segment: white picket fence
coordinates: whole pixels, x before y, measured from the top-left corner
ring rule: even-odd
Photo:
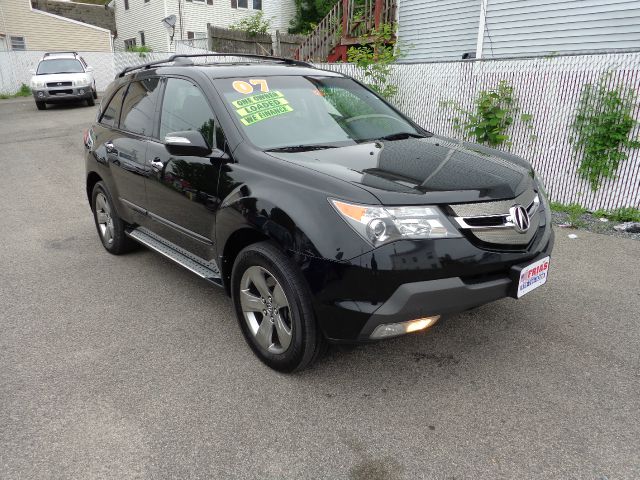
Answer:
[[[441,105],[443,101],[454,101],[467,108],[471,107],[479,91],[496,86],[500,80],[506,80],[514,89],[521,111],[533,115],[532,129],[521,122],[516,122],[510,132],[513,144],[510,151],[531,161],[545,182],[551,199],[563,203],[579,203],[589,209],[613,209],[626,206],[640,207],[640,149],[630,150],[628,159],[621,164],[616,179],[606,180],[597,192],[593,192],[588,183],[576,176],[577,163],[574,159],[570,128],[583,85],[598,83],[603,76],[610,75],[608,81],[612,84],[624,85],[640,93],[640,52],[594,55],[560,56],[545,58],[400,64],[394,66],[392,80],[400,89],[393,101],[400,110],[430,131],[459,139],[461,132],[454,130],[450,120],[453,112]],[[149,53],[142,57],[136,53],[118,52],[114,53],[80,52],[94,68],[98,90],[103,90],[124,67],[168,57],[168,53]],[[22,82],[28,84],[30,77],[29,70],[34,68],[44,52],[0,52],[0,93],[15,92]],[[323,64],[319,67],[345,73],[358,78],[362,74],[351,64]],[[184,46],[184,53],[205,53],[199,49]],[[640,103],[635,107],[634,118],[640,118]],[[640,136],[640,127],[631,134],[636,137]],[[538,139],[532,141],[532,134]]]

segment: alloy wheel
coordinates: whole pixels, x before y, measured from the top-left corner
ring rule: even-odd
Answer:
[[[106,197],[102,192],[97,192],[95,203],[96,218],[101,237],[107,245],[111,245],[114,240],[114,228],[113,219],[111,213],[111,208]]]
[[[240,302],[245,321],[256,341],[264,350],[274,354],[279,354],[285,352],[291,343],[292,337],[292,322],[290,306],[282,287],[275,277],[265,268],[258,266],[251,266],[243,273],[240,284]]]

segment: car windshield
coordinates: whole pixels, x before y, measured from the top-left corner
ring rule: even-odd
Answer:
[[[253,144],[265,150],[274,149],[303,149],[306,145],[321,148],[349,145],[384,138],[391,140],[406,138],[410,136],[424,136],[425,132],[419,131],[375,95],[351,79],[337,77],[317,76],[272,76],[263,78],[229,78],[214,80],[215,84],[226,100],[236,122]]]
[[[46,74],[65,73],[83,73],[84,71],[81,63],[75,59],[52,59],[50,60],[44,60],[40,62],[37,71],[38,75]]]

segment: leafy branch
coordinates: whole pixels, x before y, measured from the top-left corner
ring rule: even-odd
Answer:
[[[574,135],[570,140],[574,145],[574,158],[580,161],[578,168],[578,174],[589,182],[593,191],[597,191],[604,178],[614,178],[620,163],[629,157],[625,149],[632,148],[640,148],[640,140],[630,138],[631,133],[638,123],[632,116],[637,99],[637,95],[631,88],[620,86],[607,87],[609,77],[607,74],[598,85],[587,84],[583,87],[573,123],[571,125]]]
[[[474,108],[471,110],[463,108],[457,101],[443,101],[439,103],[443,107],[453,109],[455,116],[449,119],[453,124],[453,129],[462,132],[465,138],[472,139],[479,143],[486,144],[493,147],[497,147],[502,145],[511,146],[510,136],[507,131],[514,123],[520,110],[517,103],[517,99],[514,93],[514,88],[505,80],[499,82],[497,86],[480,92],[474,102]],[[519,120],[526,124],[529,129],[533,128],[532,122],[533,118],[530,114],[522,113]],[[531,135],[530,139],[535,140],[535,136]]]
[[[361,45],[349,48],[347,55],[347,61],[353,63],[363,72],[365,84],[380,95],[388,99],[397,94],[398,86],[391,83],[389,78],[392,72],[391,65],[404,55],[395,41],[395,31],[393,26],[389,24],[381,24],[378,29],[372,29],[368,36],[361,38]]]

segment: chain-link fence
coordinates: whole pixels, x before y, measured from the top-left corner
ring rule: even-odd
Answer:
[[[614,54],[563,56],[527,59],[399,64],[394,66],[391,81],[400,88],[393,101],[402,111],[430,131],[459,139],[462,134],[453,128],[451,109],[442,106],[443,102],[454,101],[464,108],[471,108],[479,92],[494,87],[503,79],[513,87],[521,112],[532,115],[531,123],[515,122],[509,133],[513,144],[509,151],[530,160],[545,181],[552,200],[564,203],[576,202],[590,209],[604,208],[611,209],[627,206],[640,207],[640,149],[628,150],[629,158],[620,165],[616,179],[604,181],[598,192],[593,192],[588,183],[577,176],[577,163],[574,159],[570,128],[584,85],[597,83],[606,76],[610,84],[623,85],[640,93],[640,52]],[[122,68],[169,57],[170,53],[80,52],[90,65],[94,67],[98,91],[104,90]],[[34,68],[44,52],[0,52],[0,93],[11,93],[17,91],[22,83],[28,84],[31,76],[29,70]],[[361,73],[352,64],[321,64],[320,67],[360,77]],[[179,53],[204,53],[200,48],[182,45]],[[640,118],[640,105],[635,105],[634,118]],[[632,135],[638,137],[640,129],[636,128]]]

